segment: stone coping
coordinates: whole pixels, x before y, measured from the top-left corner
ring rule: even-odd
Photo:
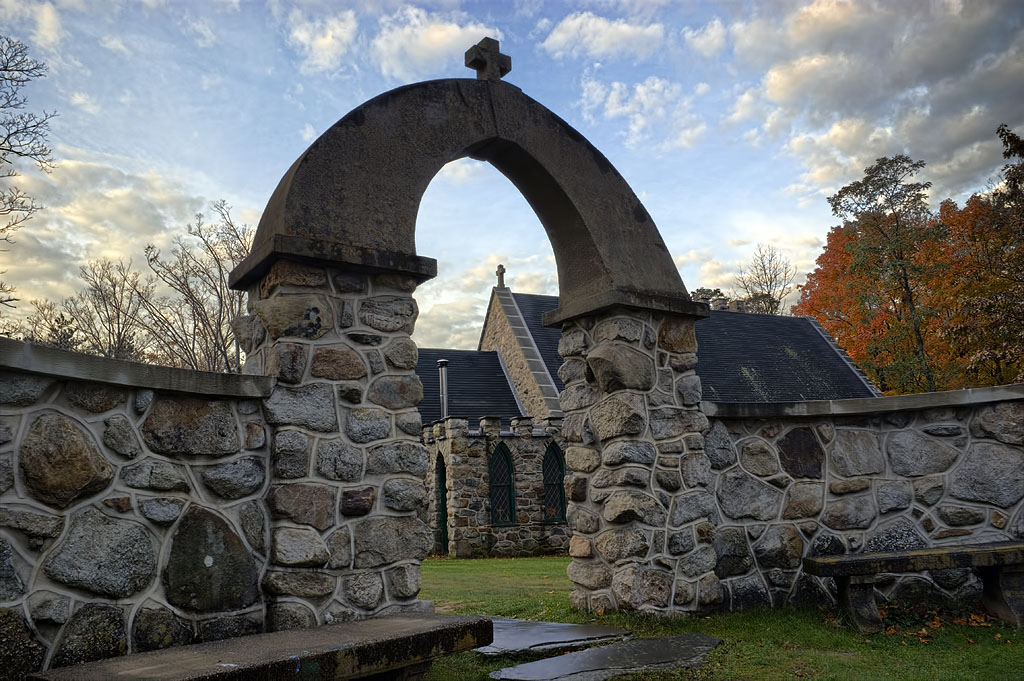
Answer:
[[[945,407],[970,406],[1003,401],[1024,400],[1024,384],[1008,385],[919,394],[852,399],[765,403],[740,403],[702,402],[702,409],[707,416],[713,418],[767,418],[813,416],[833,416],[884,413],[898,411]]]
[[[899,551],[835,556],[804,557],[802,564],[804,572],[817,576],[828,577],[867,575],[892,572],[918,572],[928,570],[937,570],[1024,565],[1024,542],[998,542],[997,543],[956,546],[937,547]]]
[[[61,350],[0,337],[0,370],[8,369],[64,379],[96,382],[121,386],[223,397],[259,398],[268,397],[275,383],[272,377],[204,372],[118,360]]]

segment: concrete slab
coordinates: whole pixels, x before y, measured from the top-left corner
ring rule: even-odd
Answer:
[[[27,677],[36,681],[107,681],[111,679],[127,679],[151,681],[236,681],[292,679],[344,679],[357,678],[422,664],[442,655],[471,649],[491,640],[491,623],[487,617],[430,615],[392,616],[298,630],[259,634],[138,654],[52,670]]]
[[[586,624],[575,624],[529,621],[515,619],[492,617],[494,636],[492,644],[476,649],[476,652],[486,655],[528,656],[536,653],[551,654],[567,652],[577,650],[595,645],[605,644],[623,639],[631,635],[628,630],[615,627]]]
[[[492,673],[490,678],[511,681],[603,681],[623,674],[644,670],[660,670],[686,667],[691,668],[699,667],[708,653],[722,641],[703,634],[684,634],[660,639],[639,639],[622,642],[502,669]]]

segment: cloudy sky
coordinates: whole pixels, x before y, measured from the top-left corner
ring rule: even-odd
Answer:
[[[675,258],[687,286],[730,286],[733,273],[759,242],[773,243],[806,274],[834,223],[824,198],[859,175],[877,157],[903,152],[926,162],[934,197],[962,199],[987,185],[1003,162],[995,129],[1001,122],[1024,131],[1024,3],[1019,0],[939,0],[723,2],[656,0],[439,0],[433,2],[310,0],[0,0],[0,32],[26,42],[33,57],[49,65],[49,75],[25,89],[32,109],[57,110],[50,138],[58,165],[49,176],[29,170],[17,182],[46,205],[0,257],[0,267],[24,300],[72,294],[79,264],[99,257],[130,258],[141,268],[146,243],[164,246],[215,199],[227,199],[237,218],[254,225],[278,180],[307,145],[349,110],[383,91],[417,80],[474,75],[463,66],[464,50],[484,36],[496,37],[513,61],[512,82],[577,128],[610,159],[644,202]],[[497,262],[505,263],[513,290],[557,294],[554,262],[542,227],[515,188],[491,166],[463,159],[448,166],[433,180],[421,203],[417,233],[418,253],[438,259],[440,275],[417,293],[422,313],[415,337],[422,346],[475,347]]]

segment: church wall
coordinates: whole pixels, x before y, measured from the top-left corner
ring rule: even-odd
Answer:
[[[566,553],[570,532],[565,522],[553,523],[544,521],[542,460],[548,446],[554,441],[562,446],[557,422],[536,425],[528,418],[513,419],[510,430],[501,431],[499,419],[482,418],[479,429],[470,430],[465,419],[449,418],[424,429],[424,439],[431,454],[431,470],[427,477],[429,505],[425,519],[434,531],[435,552],[461,558],[480,557],[520,557]],[[494,525],[491,519],[489,479],[490,456],[499,443],[505,443],[510,453],[514,470],[515,522],[510,525]],[[441,546],[437,465],[438,453],[446,465],[448,546]]]
[[[514,332],[499,300],[492,294],[488,316],[485,322],[484,333],[479,349],[486,351],[498,351],[504,363],[519,399],[528,415],[537,419],[548,418],[550,412],[535,378],[519,346]]]

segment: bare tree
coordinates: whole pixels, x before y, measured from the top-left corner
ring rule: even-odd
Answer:
[[[30,82],[45,75],[46,65],[29,58],[27,46],[17,40],[0,35],[0,179],[12,178],[19,174],[16,161],[28,160],[46,172],[53,166],[51,151],[46,142],[50,120],[57,114],[44,111],[40,114],[23,111],[27,101],[20,89]],[[16,186],[0,187],[0,242],[12,243],[11,235],[42,206]],[[13,286],[0,280],[0,304],[11,308],[16,300]]]
[[[146,360],[146,352],[152,340],[140,318],[143,297],[152,295],[155,286],[151,280],[143,280],[139,272],[132,270],[131,262],[104,260],[91,261],[80,269],[80,276],[87,288],[62,302],[63,313],[72,321],[81,337],[81,349],[105,357],[138,361]]]
[[[248,255],[254,233],[250,226],[235,224],[230,214],[230,208],[222,199],[211,206],[220,220],[215,224],[206,223],[203,214],[197,214],[194,223],[187,226],[188,236],[177,237],[168,258],[152,245],[146,247],[148,264],[158,279],[176,294],[163,296],[140,294],[142,321],[150,333],[161,362],[197,370],[237,373],[241,370],[242,354],[230,325],[231,320],[245,312],[245,293],[228,288],[229,272]]]
[[[795,266],[774,246],[759,243],[751,261],[741,268],[735,279],[734,285],[745,300],[747,312],[775,315],[784,314],[781,303],[795,288],[794,283],[797,273]]]
[[[49,299],[36,299],[29,302],[35,310],[25,321],[23,325],[18,325],[14,330],[19,331],[24,341],[48,346],[64,350],[78,351],[83,341],[73,320],[63,313],[62,308]]]

